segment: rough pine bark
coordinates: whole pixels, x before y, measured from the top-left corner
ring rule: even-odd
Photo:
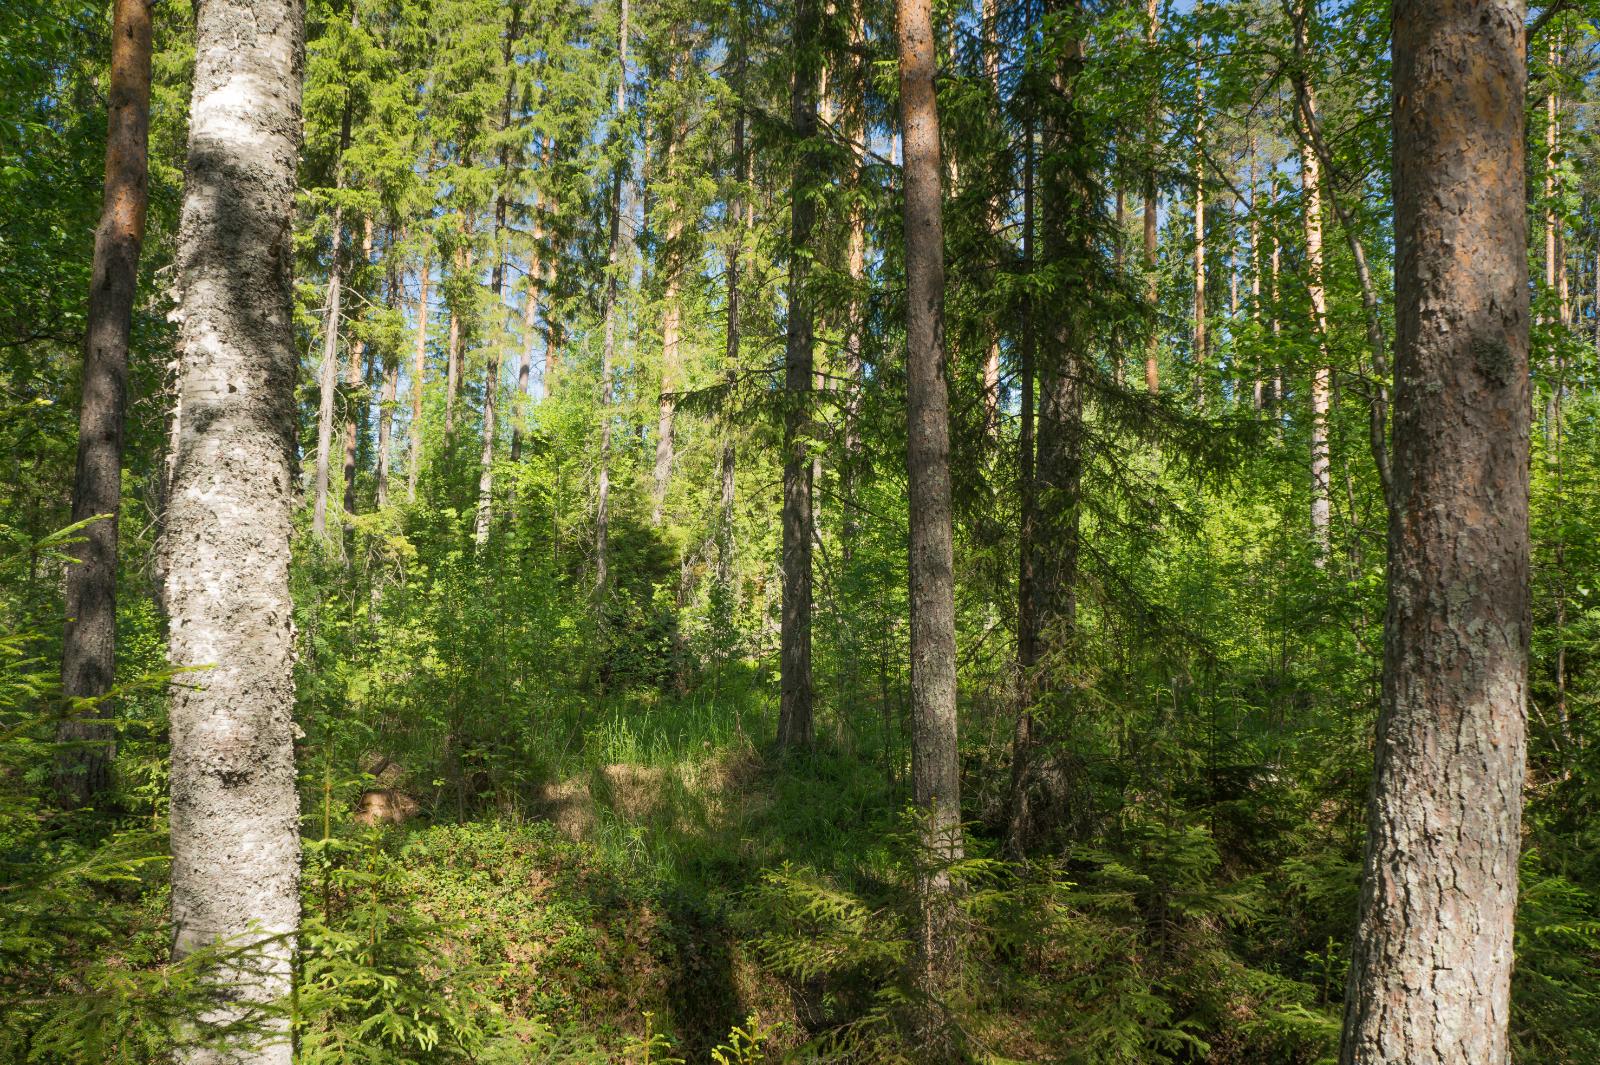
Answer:
[[[219,940],[241,950],[211,971],[224,993],[206,1019],[225,1024],[251,1018],[253,1009],[288,994],[298,915],[299,841],[294,759],[293,621],[289,577],[297,353],[292,326],[290,235],[301,124],[303,9],[299,0],[202,0],[196,7],[196,47],[187,171],[178,243],[182,413],[169,514],[170,659],[174,666],[204,669],[174,684],[171,695],[171,912],[178,958]],[[291,1049],[286,1023],[268,1020],[249,1045],[241,1034],[219,1049],[188,1044],[177,1056],[188,1065],[289,1065]]]
[[[821,161],[809,143],[816,135],[818,114],[818,73],[813,53],[817,34],[816,0],[795,0],[793,53],[796,61],[791,94],[791,119],[794,136],[804,146],[804,159],[796,169],[791,184],[791,220],[786,349],[782,531],[782,590],[780,710],[777,740],[780,748],[808,748],[814,739],[811,637],[813,525],[812,498],[812,466],[805,439],[809,419],[814,343],[812,313],[807,286],[815,210],[811,186]]]
[[[74,524],[99,517],[79,533],[83,540],[71,549],[76,562],[66,572],[66,617],[62,662],[62,692],[70,712],[76,699],[101,699],[114,685],[118,517],[126,403],[128,348],[146,215],[152,40],[151,0],[116,0],[114,7],[106,156],[102,209],[95,242],[86,328],[72,516]],[[67,807],[84,805],[109,788],[116,741],[103,704],[66,718],[58,728],[54,776],[56,795]]]
[[[1527,226],[1524,180],[1525,6],[1520,0],[1397,0],[1393,9],[1393,112],[1397,335],[1393,476],[1384,672],[1364,875],[1345,1011],[1341,1061],[1349,1065],[1505,1065],[1517,886],[1530,630],[1528,508],[1530,419]]]
[[[944,275],[939,124],[934,82],[936,64],[930,0],[898,0],[899,56],[904,155],[907,306],[907,430],[911,707],[913,800],[920,814],[927,872],[920,875],[916,983],[924,999],[920,1028],[925,1060],[953,1060],[956,1054],[936,1003],[957,972],[958,960],[949,865],[962,854],[957,737],[957,695],[949,413],[943,316]]]

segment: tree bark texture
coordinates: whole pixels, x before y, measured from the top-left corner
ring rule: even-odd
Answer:
[[[294,759],[293,627],[289,575],[297,354],[292,327],[290,232],[301,125],[303,9],[298,0],[204,0],[196,7],[196,51],[185,191],[178,241],[182,416],[169,517],[170,661],[177,667],[204,668],[174,683],[170,707],[172,906],[176,956],[219,941],[248,950],[212,970],[226,994],[208,1019],[225,1023],[250,1017],[253,1008],[288,994],[298,915],[299,839]],[[186,1046],[178,1055],[188,1065],[288,1065],[292,1054],[286,1025],[276,1020],[247,1049],[241,1037],[221,1049]]]
[[[1528,510],[1530,413],[1527,233],[1524,181],[1525,5],[1518,0],[1396,0],[1393,15],[1393,93],[1397,324],[1393,504],[1389,525],[1389,593],[1383,683],[1363,885],[1346,1002],[1341,1060],[1346,1065],[1505,1065],[1518,867],[1530,626]]]
[[[899,47],[904,156],[907,295],[907,437],[911,704],[913,800],[922,819],[924,858],[929,867],[919,881],[918,987],[930,1002],[936,1000],[959,966],[948,866],[962,854],[957,737],[957,688],[949,412],[943,316],[944,272],[939,124],[934,81],[936,63],[930,0],[898,0]],[[936,1009],[927,1008],[921,1036],[928,1059],[949,1058],[949,1037]]]
[[[815,211],[811,185],[820,162],[810,142],[816,135],[818,107],[818,69],[813,53],[817,32],[816,0],[795,0],[793,51],[796,59],[791,96],[791,127],[804,155],[791,184],[791,221],[786,350],[782,538],[782,587],[780,710],[777,741],[781,748],[809,748],[813,739],[813,699],[811,637],[813,526],[812,497],[812,465],[805,437],[809,424],[813,368],[814,329],[807,285]]]
[[[103,698],[114,684],[118,519],[128,371],[128,349],[148,198],[148,139],[151,85],[152,23],[150,0],[116,0],[114,5],[107,141],[102,210],[96,234],[86,328],[72,516],[74,524],[99,517],[80,532],[82,541],[71,548],[76,561],[66,572],[66,617],[62,663],[62,692],[71,716],[59,725],[54,770],[56,795],[67,806],[81,806],[109,789],[116,742],[104,704],[73,713],[73,700]]]

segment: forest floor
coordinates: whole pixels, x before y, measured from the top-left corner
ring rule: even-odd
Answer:
[[[391,902],[438,929],[445,944],[440,964],[479,986],[511,1017],[537,1019],[568,1039],[609,1056],[655,1032],[665,1032],[674,1053],[689,1062],[706,1062],[738,1026],[766,1029],[769,1052],[798,1046],[833,1007],[821,980],[799,993],[764,969],[750,940],[761,935],[748,918],[754,893],[770,872],[800,865],[853,888],[872,888],[873,870],[888,868],[899,811],[884,766],[823,742],[811,753],[780,759],[761,753],[746,730],[771,732],[759,709],[752,720],[676,707],[655,714],[620,708],[585,728],[583,739],[545,769],[549,776],[520,799],[475,804],[460,821],[423,815],[366,834],[373,851],[397,858],[402,882],[388,892]]]

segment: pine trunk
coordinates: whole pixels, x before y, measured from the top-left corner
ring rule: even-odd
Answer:
[[[1389,524],[1389,586],[1383,684],[1359,921],[1352,953],[1340,1060],[1347,1065],[1506,1065],[1519,853],[1530,625],[1528,504],[1530,413],[1524,115],[1524,5],[1516,0],[1396,0],[1393,15],[1393,108],[1397,321],[1393,504]]]
[[[957,737],[957,693],[949,420],[943,325],[944,266],[939,125],[934,84],[935,59],[930,0],[899,0],[899,46],[904,155],[907,298],[907,401],[911,708],[913,800],[919,810],[927,870],[919,878],[919,926],[916,982],[927,1005],[920,1027],[925,1061],[952,1060],[956,1057],[937,1002],[959,968],[949,865],[962,856]]]
[[[96,234],[87,317],[72,518],[75,524],[96,519],[79,533],[83,540],[71,549],[76,563],[66,569],[66,623],[62,659],[62,693],[71,716],[58,726],[54,787],[61,802],[70,807],[83,805],[109,789],[116,735],[105,722],[109,708],[100,704],[76,712],[75,699],[99,700],[110,691],[115,679],[115,634],[120,486],[126,404],[129,341],[148,199],[148,138],[151,88],[152,16],[150,0],[116,0],[114,7],[107,141],[102,210]]]

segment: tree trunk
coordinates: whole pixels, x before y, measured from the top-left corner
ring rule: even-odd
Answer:
[[[177,668],[206,668],[204,673],[175,682],[170,693],[172,909],[176,957],[223,940],[246,953],[215,965],[210,975],[224,986],[206,1019],[221,1024],[244,1021],[255,1005],[281,1000],[289,991],[299,908],[299,831],[294,755],[293,608],[289,589],[291,482],[298,356],[292,330],[291,226],[301,126],[302,7],[288,0],[208,0],[196,8],[196,51],[184,201],[178,238],[183,414],[169,517],[170,662]],[[178,1055],[188,1065],[289,1065],[292,1047],[284,1020],[266,1021],[268,1044],[246,1050],[240,1034],[221,1049],[186,1046]]]
[[[735,30],[733,43],[736,108],[732,125],[732,152],[738,191],[728,199],[727,216],[734,227],[727,254],[726,273],[726,342],[724,364],[724,380],[728,391],[723,403],[732,404],[740,357],[741,334],[740,313],[740,285],[745,233],[744,198],[748,194],[749,162],[745,144],[745,99],[747,58],[742,34]],[[724,414],[720,455],[720,518],[718,532],[718,584],[727,593],[732,585],[736,457],[732,419]],[[733,18],[738,19],[742,12],[736,7]]]
[[[1360,915],[1352,953],[1341,1054],[1344,1065],[1506,1065],[1520,834],[1530,625],[1528,512],[1530,411],[1524,128],[1524,5],[1516,0],[1396,0],[1393,15],[1393,115],[1397,313],[1394,501],[1389,520],[1389,587],[1383,683]]]
[[[120,485],[126,404],[128,349],[148,198],[148,139],[151,85],[152,25],[150,0],[114,0],[108,126],[102,210],[96,234],[87,317],[72,514],[74,524],[99,517],[78,534],[84,539],[71,550],[77,562],[66,570],[66,621],[62,661],[62,694],[72,715],[58,726],[53,786],[60,801],[69,808],[83,805],[109,789],[116,734],[105,722],[109,708],[101,704],[74,713],[74,700],[98,700],[109,692],[115,680],[115,633]]]
[[[528,394],[533,386],[533,348],[539,338],[539,279],[544,271],[539,246],[545,237],[538,214],[534,214],[533,245],[528,266],[528,291],[522,305],[522,360],[517,366],[517,415],[510,426],[510,462],[522,462],[522,425],[528,415]]]
[[[450,321],[447,343],[447,364],[445,410],[445,434],[447,443],[453,438],[455,423],[455,401],[459,391],[462,372],[463,342],[462,318],[467,309],[457,306],[449,305]],[[454,258],[455,277],[470,279],[473,269],[472,254],[469,246],[470,228],[463,220],[460,234],[461,244],[457,247]]]
[[[1158,361],[1159,335],[1156,317],[1159,311],[1159,286],[1157,272],[1158,198],[1154,160],[1146,168],[1143,199],[1144,262],[1147,274],[1147,298],[1152,318],[1149,335],[1146,340],[1145,377],[1147,392],[1152,395],[1159,393],[1159,376]],[[1153,51],[1157,43],[1159,28],[1159,13],[1158,0],[1148,0],[1146,15],[1146,46]],[[1151,102],[1149,119],[1148,150],[1153,154],[1158,143],[1159,90]]]
[[[398,353],[386,344],[383,353],[383,380],[379,406],[376,469],[377,506],[381,510],[389,504],[389,484],[391,476],[392,425],[397,397],[399,370]],[[399,286],[392,257],[392,230],[388,254],[391,258],[386,272],[386,285],[389,306],[399,305]]]
[[[1030,721],[1026,708],[1031,701],[1031,676],[1037,661],[1039,639],[1034,545],[1036,516],[1035,469],[1035,395],[1036,315],[1031,286],[1024,290],[1018,351],[1019,404],[1018,473],[1020,505],[1018,544],[1019,566],[1018,593],[1018,666],[1024,693],[1022,723],[1027,726]],[[1031,113],[1025,128],[1023,170],[1022,266],[1030,278],[1036,271],[1034,238],[1035,218],[1036,130]]]
[[[497,398],[500,374],[500,343],[497,335],[488,345],[479,467],[479,477],[473,541],[480,547],[487,542],[493,518],[493,472]],[[504,240],[506,208],[505,198],[500,196],[496,205],[495,261],[492,269],[491,284],[497,315],[505,312],[504,296],[505,254]],[[506,152],[502,150],[502,168],[508,169]]]
[[[319,407],[312,531],[318,541],[328,540],[327,517],[334,412],[338,374],[337,356],[342,294],[342,201],[338,198],[344,187],[343,156],[349,147],[352,117],[352,100],[347,90],[342,114],[340,135],[334,164],[335,200],[330,248],[329,280],[327,289],[322,358],[319,374]],[[352,22],[358,17],[352,9]]]
[[[928,871],[919,877],[919,924],[916,983],[928,1003],[919,1028],[926,1061],[953,1060],[956,1055],[936,1001],[957,972],[958,960],[949,865],[962,856],[957,737],[957,692],[949,422],[943,326],[944,263],[940,175],[940,137],[934,81],[935,59],[930,0],[899,0],[899,51],[904,153],[907,296],[907,395],[911,705],[913,798],[919,812]]]
[[[1248,226],[1250,253],[1250,284],[1251,318],[1258,330],[1262,323],[1262,290],[1261,235],[1260,214],[1257,208],[1259,192],[1259,165],[1256,136],[1252,133],[1248,138],[1250,197],[1248,212]],[[1261,357],[1257,355],[1253,369],[1252,390],[1252,408],[1258,412],[1264,409],[1264,394],[1265,386]]]
[[[1045,637],[1069,654],[1076,630],[1076,592],[1080,535],[1080,502],[1083,456],[1083,378],[1086,354],[1074,311],[1084,296],[1066,291],[1055,293],[1043,320],[1048,328],[1049,356],[1038,369],[1039,405],[1032,480],[1024,506],[1032,511],[1029,535],[1031,600],[1028,604],[1034,672],[1029,698],[1038,691],[1060,691],[1042,672],[1038,659]],[[1093,209],[1095,194],[1066,147],[1084,135],[1082,117],[1074,98],[1083,59],[1082,41],[1064,43],[1053,76],[1056,101],[1045,122],[1042,155],[1046,168],[1042,176],[1044,260],[1054,269],[1067,263],[1066,277],[1080,277],[1096,250],[1086,245],[1083,235],[1088,229],[1075,214]],[[1049,736],[1029,711],[1021,716],[1013,752],[1013,774],[1006,848],[1018,855],[1063,820],[1068,798],[1048,763],[1054,757]],[[1064,0],[1061,6],[1080,14],[1082,0]]]
[[[1196,112],[1195,139],[1196,143],[1194,211],[1193,294],[1195,395],[1203,402],[1207,394],[1208,358],[1209,350],[1207,330],[1206,253],[1205,125],[1205,109],[1203,51],[1203,39],[1197,38],[1195,44],[1195,92]]]
[[[553,195],[541,216],[548,214],[551,220],[552,246],[546,264],[548,273],[544,280],[545,303],[545,354],[541,385],[541,398],[546,400],[552,397],[558,373],[561,330],[559,321],[555,318],[558,271],[560,260],[559,222],[556,216],[558,205]],[[545,169],[550,171],[556,160],[556,138],[552,136],[546,141],[541,159]]]
[[[1387,438],[1388,396],[1388,348],[1377,291],[1355,221],[1338,196],[1332,156],[1323,136],[1309,69],[1311,53],[1308,38],[1308,10],[1304,0],[1299,0],[1293,8],[1296,66],[1297,115],[1302,137],[1302,151],[1311,150],[1328,180],[1328,198],[1343,232],[1356,269],[1366,320],[1366,335],[1375,379],[1369,399],[1369,445],[1385,499],[1390,493],[1390,479]],[[1321,278],[1314,273],[1313,280],[1317,285],[1314,296],[1321,291]]]
[[[808,748],[813,740],[813,700],[811,659],[812,551],[813,532],[811,463],[804,437],[809,420],[814,345],[812,311],[806,285],[815,208],[810,189],[822,164],[812,144],[817,129],[817,62],[813,52],[817,35],[816,0],[795,0],[793,49],[795,64],[791,96],[791,124],[804,156],[791,181],[791,220],[786,349],[782,542],[781,694],[777,742],[780,748]]]
[[[334,412],[338,375],[337,351],[341,304],[341,266],[342,206],[336,204],[334,212],[322,356],[319,372],[319,402],[317,448],[315,464],[315,492],[312,527],[313,535],[321,541],[328,540],[327,517]],[[336,188],[342,188],[342,173],[337,180]]]
[[[621,219],[623,203],[622,191],[628,167],[626,151],[623,147],[623,156],[616,165],[613,176],[604,307],[604,334],[602,356],[600,410],[601,432],[597,493],[595,553],[596,557],[595,598],[597,603],[603,604],[608,584],[609,469],[611,433],[612,373],[615,353],[618,292],[618,273],[621,267]],[[615,121],[619,126],[625,121],[628,68],[629,0],[619,0],[619,79],[616,102]]]
[[[680,364],[682,257],[680,246],[683,224],[679,207],[674,201],[664,201],[660,207],[667,217],[661,254],[665,276],[663,299],[661,384],[658,399],[658,418],[653,479],[651,523],[660,527],[675,456],[674,422],[677,390],[680,386],[681,368]],[[669,185],[675,180],[675,162],[678,141],[685,135],[680,121],[669,129],[669,140],[665,154],[665,178]]]
[[[417,325],[411,385],[411,418],[409,430],[409,442],[408,495],[413,502],[416,497],[423,450],[423,401],[426,376],[426,352],[429,309],[428,297],[431,267],[429,255],[424,250],[418,272]]]
[[[531,373],[537,336],[537,324],[541,293],[541,281],[543,272],[542,247],[544,236],[541,207],[536,201],[534,207],[533,240],[527,277],[527,289],[523,311],[523,347],[518,369],[515,416],[513,420],[509,459],[514,465],[520,461],[523,437],[523,424],[527,416],[531,383]]]
[[[1311,498],[1310,512],[1312,537],[1318,565],[1325,565],[1331,546],[1330,454],[1328,435],[1331,387],[1327,337],[1327,307],[1323,273],[1323,244],[1320,165],[1315,151],[1302,139],[1300,150],[1306,254],[1307,282],[1313,330],[1318,343],[1319,361],[1312,371],[1310,394],[1311,406],[1310,440]],[[1305,0],[1296,0],[1298,9]]]
[[[981,0],[981,35],[983,71],[991,98],[991,114],[996,123],[1004,122],[1000,73],[1000,53],[998,37],[998,0]],[[1000,329],[992,328],[986,345],[983,369],[983,382],[986,432],[994,437],[999,431],[1001,392],[1001,356]],[[999,196],[989,203],[987,220],[990,238],[998,243],[1001,239],[1002,207]],[[1006,171],[1009,177],[1009,152]]]
[[[343,505],[345,513],[353,516],[356,512],[356,488],[357,456],[362,408],[358,396],[365,380],[363,367],[367,346],[365,338],[358,333],[351,343],[345,376],[346,402],[343,459]],[[363,222],[362,265],[364,269],[371,261],[374,231],[372,218],[368,215]]]
[[[865,328],[862,296],[866,280],[866,215],[858,194],[851,203],[847,252],[847,269],[850,285],[844,354],[847,393],[843,413],[843,445],[840,465],[841,527],[841,554],[846,563],[853,561],[859,523],[857,508],[857,481],[862,469],[860,419],[864,381],[864,348]],[[865,75],[860,54],[864,33],[860,0],[852,0],[849,12],[848,40],[854,65],[852,90],[842,109],[851,157],[849,181],[853,190],[860,194],[866,152]],[[994,390],[986,401],[995,402],[998,396],[998,362],[994,364]],[[998,359],[998,339],[992,339],[991,356]],[[990,370],[986,361],[986,390]]]

